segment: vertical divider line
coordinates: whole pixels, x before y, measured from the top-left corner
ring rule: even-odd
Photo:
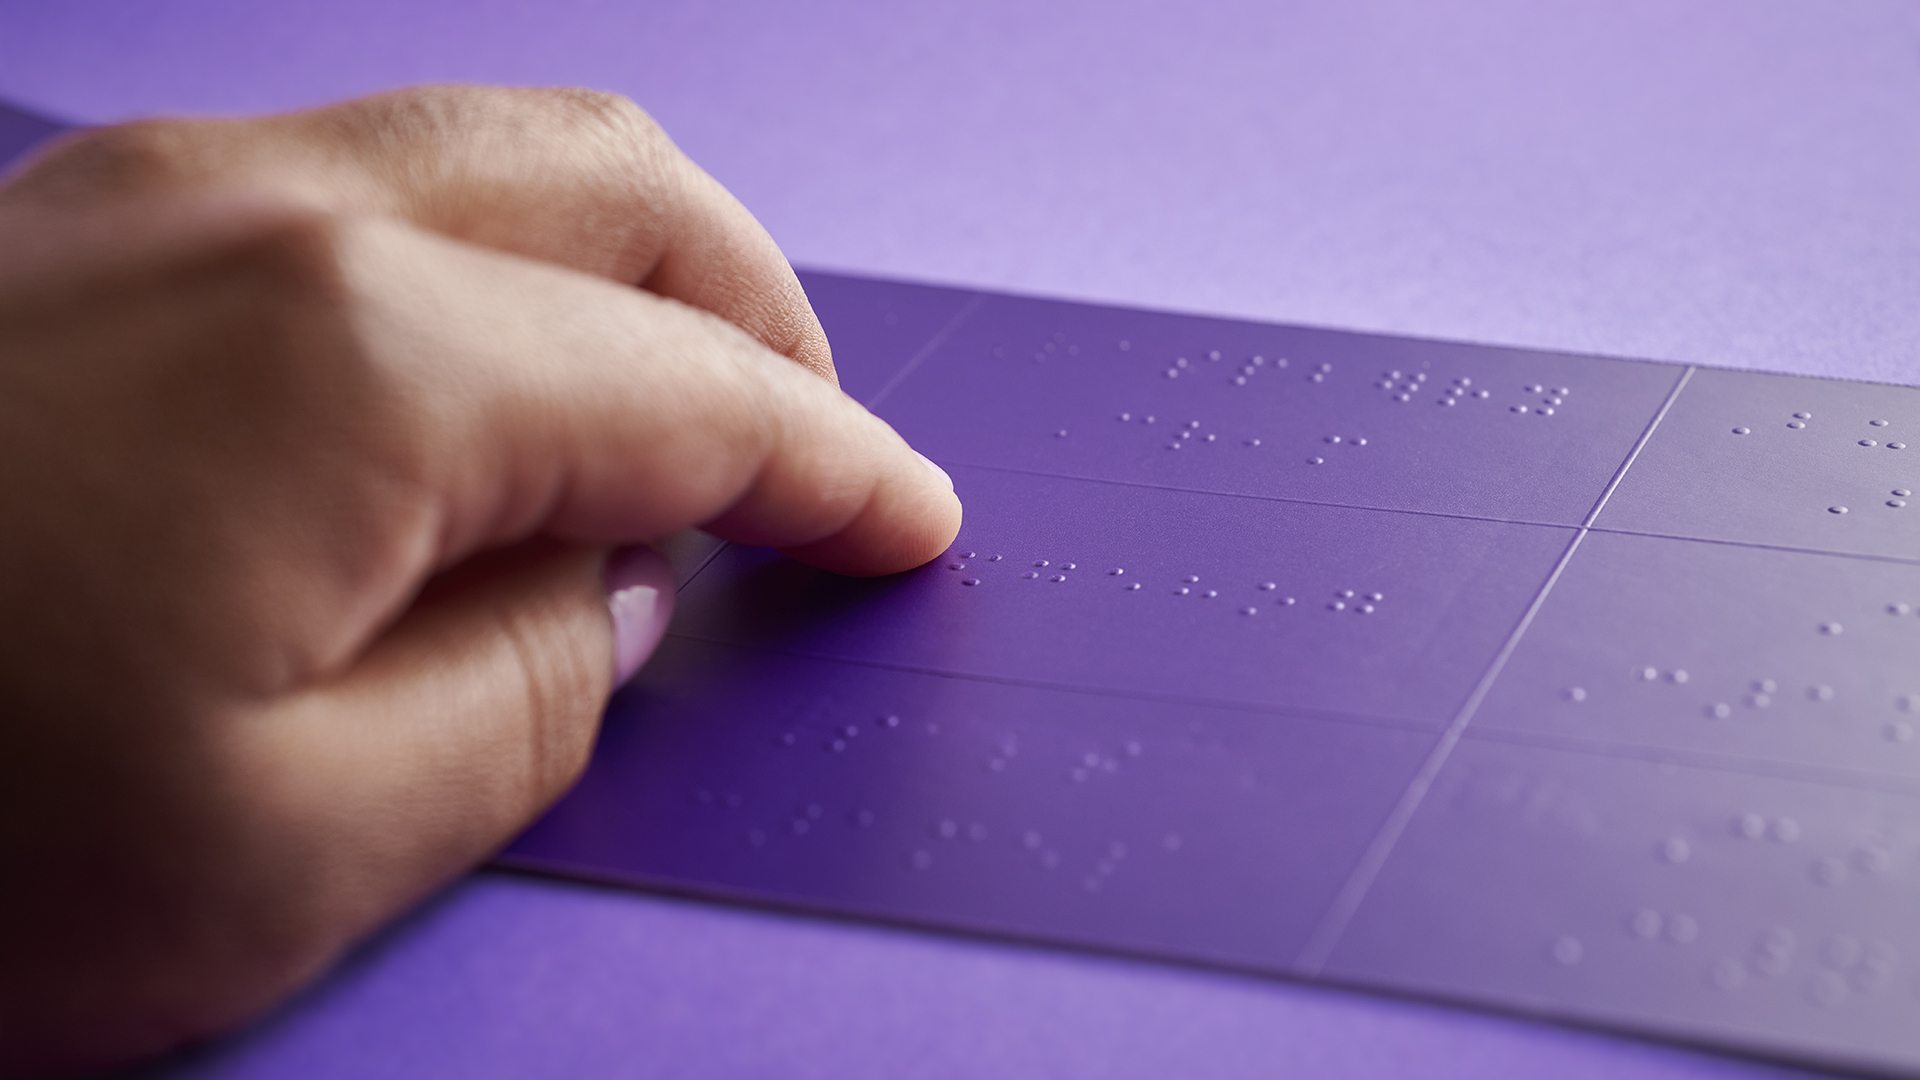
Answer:
[[[885,385],[863,404],[870,410],[876,409],[882,401],[914,372],[921,363],[936,350],[966,321],[984,304],[987,298],[985,294],[975,293],[894,375]]]
[[[1294,961],[1296,974],[1317,978],[1382,869],[1476,713],[1554,587],[1606,505],[1697,369],[1689,364],[1678,379],[1581,524],[1504,643],[1409,784]]]
[[[732,542],[722,540],[703,560],[698,567],[676,589],[676,595],[692,584],[725,550],[732,546]]]

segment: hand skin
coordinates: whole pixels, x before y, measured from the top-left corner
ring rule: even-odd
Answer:
[[[434,87],[289,116],[225,122],[148,122],[91,132],[56,145],[0,187],[0,800],[0,1075],[70,1074],[145,1058],[236,1026],[320,973],[356,940],[491,853],[557,797],[582,770],[613,676],[613,636],[601,571],[610,547],[695,526],[851,575],[896,573],[935,557],[956,535],[961,511],[948,483],[884,424],[837,390],[825,338],[790,267],[752,217],[625,100],[586,92]]]

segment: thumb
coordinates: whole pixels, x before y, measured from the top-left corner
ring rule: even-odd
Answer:
[[[344,945],[493,852],[568,788],[585,765],[610,688],[632,674],[657,645],[671,609],[675,583],[666,558],[645,545],[616,550],[540,540],[478,558],[432,585],[399,622],[338,679],[276,706],[271,723],[246,726],[256,733],[243,773],[261,786],[256,794],[274,810],[277,857],[303,908]]]

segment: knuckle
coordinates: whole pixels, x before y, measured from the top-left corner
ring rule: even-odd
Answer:
[[[650,144],[665,140],[664,132],[653,118],[630,99],[619,94],[582,88],[568,88],[549,92],[557,108],[573,117],[583,126],[602,129],[613,136],[631,141]]]

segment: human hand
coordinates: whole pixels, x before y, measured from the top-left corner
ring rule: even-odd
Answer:
[[[0,1073],[93,1069],[153,1054],[238,1024],[325,969],[350,943],[497,848],[562,792],[582,769],[608,691],[654,645],[673,594],[663,563],[641,548],[606,572],[623,593],[618,641],[602,573],[609,548],[695,526],[848,574],[894,573],[933,558],[956,534],[961,509],[943,475],[835,386],[826,341],[786,261],[752,218],[627,102],[587,93],[435,88],[259,121],[149,123],[88,133],[51,149],[0,192],[0,815]]]

